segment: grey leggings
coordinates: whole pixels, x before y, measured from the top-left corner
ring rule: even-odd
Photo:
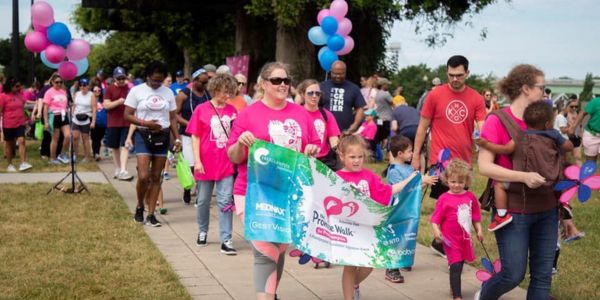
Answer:
[[[251,241],[254,255],[254,284],[256,293],[260,293],[275,294],[277,287],[282,275],[285,259],[285,249],[287,248],[287,244],[261,242]],[[277,261],[273,260],[272,257],[277,257]]]

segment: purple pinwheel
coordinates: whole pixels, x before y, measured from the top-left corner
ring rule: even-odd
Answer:
[[[492,264],[488,258],[483,258],[482,257],[481,262],[484,268],[484,270],[480,270],[476,271],[476,277],[479,281],[484,282],[490,279],[493,275],[493,274],[497,273],[501,271],[501,264],[500,260],[496,259],[493,264]]]
[[[432,176],[439,176],[442,174],[449,163],[451,155],[450,149],[448,148],[443,148],[439,153],[437,162],[429,171],[429,175]]]
[[[567,204],[574,196],[577,191],[578,200],[582,203],[588,201],[591,196],[591,191],[600,189],[600,175],[593,175],[596,170],[596,166],[595,162],[587,161],[580,167],[576,165],[572,165],[564,169],[564,174],[568,179],[561,180],[555,185],[554,190],[563,192],[560,197],[560,204]]]

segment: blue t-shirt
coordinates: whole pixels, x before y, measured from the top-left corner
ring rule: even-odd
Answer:
[[[187,85],[184,81],[182,84],[178,84],[177,82],[173,82],[170,87],[173,92],[175,95],[176,97],[179,92],[187,87]]]
[[[334,83],[331,79],[320,83],[320,88],[322,92],[322,101],[323,107],[327,108],[334,116],[341,131],[347,130],[354,121],[354,109],[362,108],[366,106],[366,102],[362,95],[358,86],[351,82],[346,80],[340,84]]]
[[[557,147],[561,148],[560,147],[566,140],[557,129],[551,128],[553,129],[541,130],[533,130],[527,129],[524,134],[533,134],[543,136],[551,139],[556,143]]]
[[[419,122],[419,117],[420,119],[419,113],[416,108],[406,105],[401,105],[394,109],[392,115],[393,119],[391,120],[396,120],[398,124],[398,130],[401,131],[405,128],[411,126],[418,126]]]
[[[189,88],[185,88],[181,90],[187,97],[182,104],[181,111],[181,116],[186,120],[190,120],[193,112],[198,105],[203,103],[209,100],[210,98],[208,91],[205,91],[203,96],[198,96],[191,92]],[[189,136],[186,132],[187,126],[181,125],[179,127],[179,134]],[[191,94],[192,97],[191,102],[189,95]]]
[[[409,177],[414,171],[411,165],[407,164],[392,163],[388,168],[386,177],[388,184],[392,185],[397,183]],[[391,201],[390,206],[397,204],[394,202],[398,201],[397,197],[392,197]]]

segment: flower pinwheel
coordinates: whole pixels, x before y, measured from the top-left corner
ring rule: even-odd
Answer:
[[[500,260],[496,259],[493,264],[491,263],[489,259],[485,257],[481,259],[481,262],[484,268],[484,270],[478,270],[476,273],[476,277],[479,281],[484,282],[490,279],[493,275],[494,274],[500,272],[501,268],[501,264]]]
[[[451,153],[449,148],[443,148],[439,153],[437,162],[429,171],[429,175],[432,176],[439,176],[442,174],[449,163],[450,159]]]
[[[560,204],[567,204],[574,196],[577,193],[578,198],[581,203],[588,201],[591,196],[591,191],[600,189],[600,175],[593,175],[596,170],[596,166],[595,162],[589,161],[586,162],[580,167],[576,165],[572,165],[564,169],[564,174],[567,179],[561,180],[555,185],[554,190],[559,191],[563,191],[560,197]]]
[[[303,265],[310,261],[311,259],[315,264],[315,268],[318,268],[320,263],[324,263],[326,268],[328,268],[330,264],[329,263],[305,253],[297,249],[295,249],[289,252],[289,257],[299,257],[299,264]]]

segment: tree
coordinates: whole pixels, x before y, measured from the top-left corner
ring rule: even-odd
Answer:
[[[10,37],[5,39],[0,39],[0,65],[5,66],[4,73],[8,77],[12,72],[12,58],[11,41]],[[21,70],[19,79],[22,83],[27,84],[31,83],[27,76],[27,71],[30,67],[31,54],[24,46],[20,48],[18,66]],[[39,54],[37,54],[34,59],[34,77],[41,81],[43,81],[48,78],[55,70],[49,68],[43,65],[39,58]],[[24,34],[20,34],[19,40],[22,45],[24,45]]]
[[[591,73],[587,73],[586,76],[583,87],[583,89],[579,97],[580,101],[583,102],[587,102],[591,100],[593,96],[593,89],[595,82],[594,84],[593,76]]]

